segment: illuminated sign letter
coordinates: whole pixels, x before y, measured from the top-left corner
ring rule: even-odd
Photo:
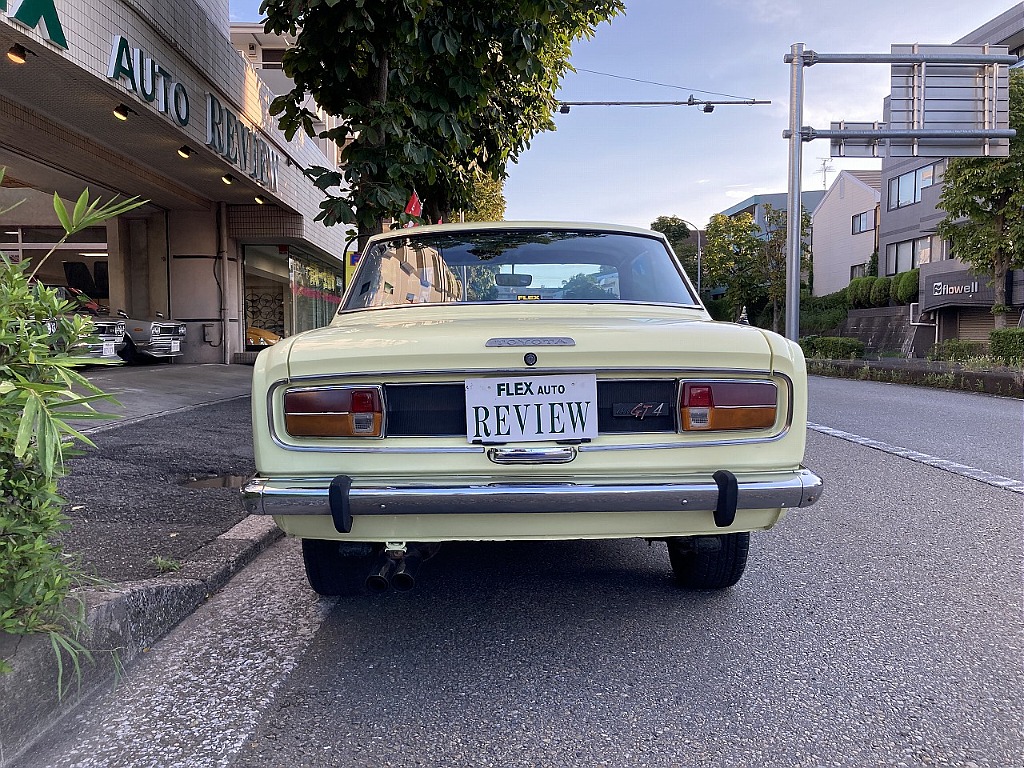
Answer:
[[[217,152],[223,154],[224,142],[223,133],[224,109],[213,94],[207,93],[207,145]]]
[[[108,78],[117,81],[123,76],[127,78],[131,91],[137,91],[138,87],[135,74],[132,52],[127,39],[123,36],[115,36],[108,67]]]

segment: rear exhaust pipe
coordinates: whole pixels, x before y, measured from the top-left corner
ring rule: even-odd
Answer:
[[[390,578],[394,565],[394,561],[389,557],[385,556],[378,563],[366,578],[365,585],[366,589],[370,592],[380,594],[389,590],[391,583]]]
[[[396,591],[405,592],[412,590],[415,586],[415,577],[422,559],[416,554],[409,554],[399,560],[391,577],[390,582]]]

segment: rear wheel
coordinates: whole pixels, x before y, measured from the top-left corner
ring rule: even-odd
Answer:
[[[310,586],[318,593],[325,596],[351,596],[363,594],[365,590],[365,582],[370,570],[379,554],[378,550],[371,544],[351,543],[328,540],[302,539],[302,551],[306,574]]]
[[[749,543],[749,532],[695,537],[676,537],[667,540],[670,562],[678,584],[685,588],[706,590],[723,589],[735,585],[743,575],[748,557]]]

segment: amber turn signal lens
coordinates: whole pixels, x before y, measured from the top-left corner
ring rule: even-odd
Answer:
[[[321,387],[287,391],[284,396],[285,427],[290,435],[298,437],[381,437],[383,429],[383,407],[380,387]]]
[[[764,429],[772,427],[776,422],[778,392],[776,384],[768,382],[717,381],[713,382],[685,382],[682,388],[680,407],[680,426],[685,431],[708,431],[723,430]]]

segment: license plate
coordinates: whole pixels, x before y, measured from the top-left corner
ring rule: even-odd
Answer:
[[[115,355],[115,342],[103,342],[102,356],[106,357],[113,356]]]
[[[170,350],[172,353],[180,351],[180,340],[171,340],[170,345]]]
[[[500,377],[466,380],[466,400],[467,438],[470,443],[501,443],[517,441],[577,440],[592,439],[597,436],[597,397],[596,374],[519,377]]]

